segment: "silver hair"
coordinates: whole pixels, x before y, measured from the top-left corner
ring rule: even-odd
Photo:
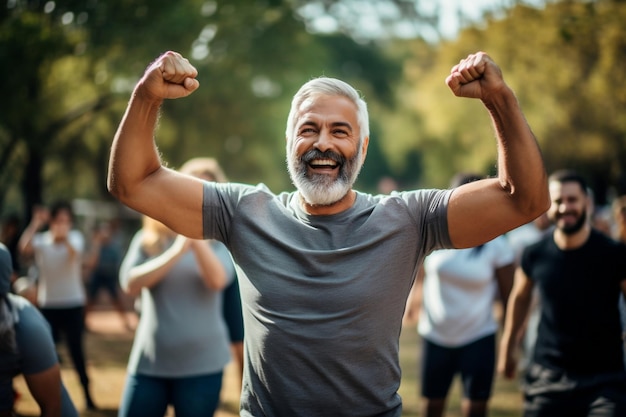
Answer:
[[[287,143],[289,144],[293,141],[295,133],[295,125],[298,111],[305,100],[317,95],[340,96],[346,97],[356,105],[357,109],[357,120],[360,132],[359,145],[361,145],[365,137],[369,136],[369,117],[366,103],[357,90],[347,83],[338,79],[322,76],[311,80],[304,84],[293,97],[290,110],[287,121],[286,132]]]

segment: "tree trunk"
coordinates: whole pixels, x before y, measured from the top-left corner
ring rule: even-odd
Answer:
[[[26,212],[26,222],[27,224],[30,220],[34,206],[42,204],[43,200],[42,169],[43,169],[43,158],[38,149],[29,149],[29,158],[24,173],[22,181],[22,193],[24,200]]]

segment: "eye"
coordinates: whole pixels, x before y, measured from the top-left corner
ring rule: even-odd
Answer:
[[[313,127],[307,126],[308,127],[304,127],[299,130],[299,135],[304,136],[309,136],[316,133],[316,131]]]

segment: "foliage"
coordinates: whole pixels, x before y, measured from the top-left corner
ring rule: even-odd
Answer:
[[[0,89],[11,92],[10,99],[2,102],[0,125],[1,160],[6,168],[0,181],[0,190],[8,190],[9,184],[19,182],[24,206],[29,208],[34,204],[53,198],[70,198],[79,195],[91,197],[103,195],[103,156],[112,135],[113,124],[109,118],[115,106],[114,94],[125,74],[131,73],[137,58],[145,64],[147,55],[168,35],[178,38],[184,43],[184,25],[172,25],[157,39],[148,35],[155,20],[156,9],[160,7],[159,15],[175,17],[181,7],[179,2],[132,1],[82,2],[75,1],[41,2],[32,0],[8,1],[6,7],[0,11],[0,56],[3,62],[12,62],[0,68]],[[5,193],[0,193],[1,203]]]
[[[258,1],[241,0],[219,1],[186,0],[177,2],[158,0],[59,1],[43,3],[33,0],[11,0],[0,12],[0,58],[14,65],[1,67],[0,88],[12,94],[0,107],[0,160],[5,168],[0,179],[0,205],[29,211],[32,205],[58,198],[108,198],[104,182],[110,143],[133,86],[149,62],[168,49],[180,51],[198,68],[201,89],[187,99],[165,103],[157,136],[160,150],[166,162],[175,167],[189,157],[202,154],[217,156],[233,180],[266,183],[273,188],[281,189],[289,186],[284,163],[284,129],[290,98],[300,84],[312,77],[324,74],[343,78],[358,85],[373,100],[392,101],[389,75],[398,74],[398,65],[385,59],[381,49],[357,43],[346,35],[313,36],[304,29],[304,23],[295,12],[297,6],[286,0]]]
[[[183,52],[198,69],[201,88],[188,98],[165,103],[156,139],[165,161],[175,168],[192,155],[217,156],[232,180],[252,183],[263,182],[277,191],[290,187],[284,161],[284,127],[291,96],[304,81],[320,75],[342,78],[356,86],[367,99],[371,114],[371,140],[366,165],[359,179],[359,188],[373,192],[380,178],[393,177],[401,187],[446,187],[451,176],[461,169],[495,174],[495,141],[487,113],[479,102],[454,97],[443,82],[452,65],[472,51],[485,50],[498,62],[515,91],[542,146],[548,170],[569,166],[588,174],[601,201],[613,185],[622,193],[626,184],[623,163],[626,156],[624,107],[626,98],[623,67],[626,57],[623,1],[552,1],[542,9],[518,4],[507,12],[486,16],[483,24],[465,29],[457,39],[431,44],[418,38],[402,39],[392,37],[400,22],[433,25],[437,16],[421,16],[416,3],[396,0],[377,2],[349,0],[298,1],[294,0],[186,0],[175,2],[160,0],[57,1],[11,0],[0,11],[0,59],[7,64],[0,68],[0,88],[9,94],[0,106],[0,205],[5,213],[9,208],[28,209],[34,204],[59,197],[106,199],[105,180],[109,146],[133,86],[151,60],[167,49]],[[312,22],[327,13],[339,20],[338,30],[329,34],[311,33]],[[378,24],[358,25],[372,7],[381,8]],[[361,36],[357,27],[388,29],[378,38]],[[345,19],[346,9],[356,13],[353,21]]]
[[[495,152],[492,129],[486,112],[482,105],[453,97],[442,82],[452,65],[469,53],[479,50],[486,50],[501,67],[506,79],[516,92],[527,117],[541,144],[548,170],[569,167],[579,170],[590,178],[600,202],[609,197],[610,186],[620,187],[625,176],[626,146],[626,119],[620,116],[626,109],[626,74],[619,69],[626,65],[626,28],[623,24],[626,14],[626,5],[622,2],[591,2],[565,1],[551,3],[542,9],[519,5],[510,10],[506,18],[488,18],[484,27],[464,29],[457,40],[440,44],[429,59],[425,60],[421,50],[405,61],[404,68],[407,90],[404,95],[423,125],[415,140],[401,142],[405,150],[422,149],[427,183],[444,186],[452,174],[460,170],[478,170],[485,174],[494,172]]]

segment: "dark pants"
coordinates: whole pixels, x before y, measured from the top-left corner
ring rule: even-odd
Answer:
[[[596,375],[582,378],[572,378],[562,373],[546,369],[534,363],[528,370],[524,387],[524,417],[551,417],[556,416],[579,417],[621,417],[626,416],[626,382],[623,375],[617,374]]]
[[[446,398],[455,375],[460,374],[463,385],[463,397],[473,400],[486,400],[490,398],[493,382],[495,366],[495,335],[491,334],[461,347],[444,347],[424,339],[421,364],[422,369],[421,376],[422,396],[431,399]]]
[[[83,306],[68,308],[42,308],[41,311],[51,327],[53,338],[56,344],[60,342],[62,337],[64,337],[71,359],[82,385],[85,389],[88,387],[89,381],[86,370],[86,364],[83,345],[84,325],[84,308]]]

